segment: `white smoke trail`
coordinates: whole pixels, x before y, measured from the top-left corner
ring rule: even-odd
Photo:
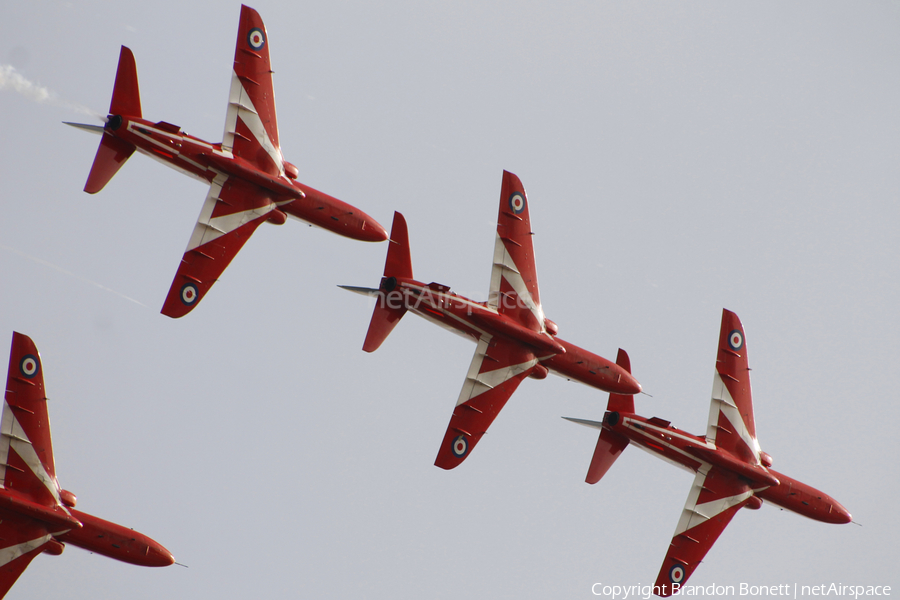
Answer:
[[[0,90],[11,90],[18,93],[28,99],[38,103],[61,107],[75,112],[92,116],[104,121],[104,115],[85,106],[62,99],[55,93],[43,86],[35,84],[24,77],[11,65],[0,65]]]
[[[0,248],[6,250],[44,266],[52,269],[86,283],[90,284],[141,306],[145,308],[149,308],[143,303],[117,291],[79,275],[66,270],[45,260],[29,255],[21,251],[0,243]]]

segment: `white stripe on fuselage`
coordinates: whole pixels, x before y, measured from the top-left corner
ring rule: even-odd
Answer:
[[[483,304],[449,292],[444,292],[422,285],[417,285],[409,283],[403,283],[402,286],[411,290],[415,290],[432,296],[439,299],[445,299],[451,302],[473,307],[482,310],[486,310],[496,315],[499,314],[496,308]],[[429,306],[440,310],[441,307],[432,302]]]
[[[446,328],[451,328],[446,324],[439,321],[419,306],[424,305],[464,325],[468,328],[478,332],[479,336],[490,336],[490,333],[444,308],[438,300],[444,299],[450,304],[457,303],[480,310],[487,310],[494,314],[498,314],[496,310],[457,295],[441,292],[425,286],[421,286],[403,282],[402,287],[412,291],[419,291],[421,295],[410,294],[417,298],[416,306],[406,306],[409,310]]]
[[[662,438],[654,436],[650,432],[656,432],[671,437],[680,439],[693,445],[704,447],[710,450],[716,450],[715,444],[707,440],[703,443],[693,437],[678,432],[674,430],[653,425],[647,422],[631,418],[623,417],[623,425],[630,430],[636,432],[650,440],[676,453],[684,456],[695,462],[705,463],[696,457],[686,452],[674,444]],[[644,447],[640,444],[636,445],[674,464],[691,472],[696,471],[685,464],[675,461],[664,455]]]
[[[188,143],[204,150],[230,158],[231,154],[218,150],[211,144],[187,135],[178,135],[143,124],[138,124],[134,122],[128,122],[128,129],[131,133],[163,151],[166,154],[173,154],[174,158],[187,164],[200,171],[210,171],[210,168],[186,157],[179,148],[172,147],[149,135],[140,130],[148,131],[168,139],[173,140],[182,147]],[[209,182],[205,177],[159,155],[148,148],[142,147],[137,147],[138,151],[178,171],[205,182]]]

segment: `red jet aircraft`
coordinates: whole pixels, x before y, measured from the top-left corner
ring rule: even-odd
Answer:
[[[517,387],[526,376],[543,380],[550,372],[603,390],[624,394],[641,392],[641,386],[628,371],[605,359],[556,337],[558,326],[545,317],[540,303],[526,193],[518,177],[504,170],[489,296],[488,302],[476,302],[451,292],[448,286],[435,283],[425,284],[413,279],[407,225],[401,213],[395,212],[383,279],[378,289],[340,286],[351,291],[377,297],[377,302],[363,347],[363,351],[372,352],[377,349],[408,310],[476,342],[476,350],[435,462],[439,468],[452,469],[461,463],[479,441]]]
[[[74,494],[61,488],[56,478],[41,360],[33,341],[25,335],[13,333],[5,397],[0,425],[0,558],[0,599],[6,594],[34,557],[41,553],[60,555],[67,543],[122,561],[142,566],[167,566],[175,563],[172,554],[158,543],[133,530],[75,510],[76,498]]]
[[[807,485],[773,470],[771,457],[760,449],[755,430],[745,332],[737,315],[724,309],[722,320],[707,432],[705,437],[693,435],[671,426],[668,421],[655,417],[649,419],[636,415],[632,395],[611,394],[602,423],[577,419],[569,420],[601,430],[586,479],[592,485],[601,479],[629,442],[695,474],[695,478],[655,585],[654,594],[668,597],[681,589],[732,518],[740,508],[759,509],[764,500],[818,521],[840,524],[851,522],[851,514],[833,498]],[[630,371],[629,356],[620,348],[616,364]]]
[[[259,14],[251,8],[242,5],[223,142],[212,144],[184,133],[178,125],[143,120],[134,57],[130,49],[122,46],[107,123],[104,127],[71,123],[75,127],[103,135],[84,190],[91,194],[99,192],[136,150],[210,184],[210,189],[161,312],[174,319],[185,315],[196,306],[259,225],[265,221],[282,225],[288,216],[353,239],[376,242],[387,240],[386,231],[378,222],[360,210],[297,181],[298,168],[283,159],[279,141],[267,34]]]

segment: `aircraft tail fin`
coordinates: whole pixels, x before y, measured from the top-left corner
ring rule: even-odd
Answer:
[[[610,393],[607,410],[613,412],[635,413],[634,402],[634,396],[630,394],[622,394]],[[630,359],[625,350],[620,348],[617,355],[616,364],[629,373],[631,373]]]
[[[109,115],[118,115],[141,119],[142,115],[136,65],[133,53],[128,47],[121,46],[120,54],[114,87],[109,110]]]
[[[119,59],[115,82],[109,110],[109,115],[105,129],[115,130],[122,123],[122,115],[139,119],[142,115],[135,59],[129,48],[122,46]],[[134,145],[111,135],[103,135],[84,189],[85,192],[93,194],[99,192],[112,178],[135,150]]]
[[[603,423],[579,419],[565,418],[570,421],[601,430],[585,480],[588,484],[595,484],[602,478],[629,443],[628,438],[620,434],[603,427]],[[634,413],[634,404],[633,395],[610,393],[607,409],[608,413]],[[620,348],[617,357],[616,364],[631,373],[630,360],[626,352]]]
[[[407,224],[402,214],[395,211],[383,277],[379,289],[375,295],[377,300],[363,347],[363,351],[370,352],[377,350],[406,312],[401,295],[395,292],[398,278],[411,279],[413,275],[411,262]]]
[[[401,213],[395,211],[384,272],[384,278],[394,277],[411,279],[413,277],[407,223]]]

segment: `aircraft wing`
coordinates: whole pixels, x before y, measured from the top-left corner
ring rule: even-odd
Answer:
[[[256,10],[242,5],[236,44],[234,64],[222,149],[231,151],[236,157],[243,158],[267,173],[278,176],[284,174],[284,163],[279,140],[267,35],[263,21]]]
[[[435,462],[436,466],[448,470],[456,467],[467,457],[489,427],[523,379],[531,373],[538,361],[534,354],[520,345],[484,334],[479,341],[462,389]]]
[[[4,597],[9,590],[34,558],[43,551],[45,546],[51,539],[51,534],[34,520],[24,518],[11,514],[3,514],[0,524],[0,598]]]
[[[736,476],[716,467],[704,464],[697,473],[667,553],[655,584],[663,596],[670,596],[674,592],[673,585],[683,586],[735,514],[753,496],[753,490]]]
[[[527,198],[524,188],[517,175],[504,171],[502,184],[488,305],[534,331],[545,332],[544,315],[540,303]]]
[[[723,310],[713,388],[708,423],[707,438],[719,448],[750,464],[760,465],[760,448],[756,435],[745,334],[740,320],[734,312]]]
[[[276,205],[269,193],[255,185],[235,177],[219,174],[214,178],[183,257],[162,309],[162,314],[174,318],[183,316],[192,310],[208,291],[258,226],[269,218]]]
[[[33,501],[47,506],[60,504],[59,489],[56,477],[41,359],[35,344],[29,337],[19,333],[13,333],[5,397],[0,424],[0,479],[4,488],[19,491]]]

